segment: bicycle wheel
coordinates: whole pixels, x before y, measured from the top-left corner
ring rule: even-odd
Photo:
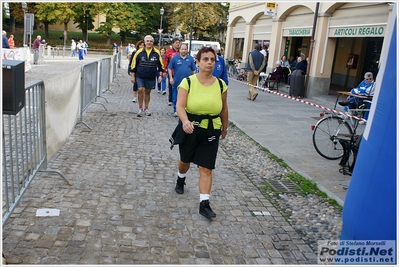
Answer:
[[[320,120],[315,126],[313,133],[313,143],[314,147],[319,154],[323,157],[327,159],[333,160],[341,158],[343,154],[343,148],[339,142],[338,138],[346,138],[350,139],[353,133],[352,129],[348,123],[340,118],[335,116],[331,117],[326,117]]]

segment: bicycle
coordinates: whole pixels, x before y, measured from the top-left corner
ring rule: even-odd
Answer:
[[[359,124],[359,118],[361,118],[365,112],[370,110],[366,108],[366,104],[362,104],[356,109],[350,109],[345,114],[341,115],[326,112],[322,115],[328,114],[330,115],[319,120],[314,127],[312,139],[313,145],[316,151],[323,157],[330,160],[335,160],[341,158],[344,154],[344,148],[341,140],[348,141],[353,141],[357,140],[359,136],[356,132]],[[352,111],[353,116],[348,113]],[[365,102],[371,102],[366,100]]]
[[[238,75],[238,71],[236,65],[236,60],[232,59],[228,59],[228,73],[229,77],[234,78],[236,78]]]
[[[237,77],[238,80],[241,81],[246,81],[247,79],[247,73],[246,69],[240,69],[239,71],[239,75]]]

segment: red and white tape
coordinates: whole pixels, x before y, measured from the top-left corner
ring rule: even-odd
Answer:
[[[367,120],[366,119],[355,116],[346,112],[339,111],[326,107],[307,101],[282,93],[277,92],[269,89],[257,86],[254,86],[256,89],[270,93],[289,99],[306,104],[312,106],[323,109],[330,112],[337,114],[343,115],[349,117],[351,117],[360,121],[364,121],[367,122]],[[229,78],[229,80],[233,80],[240,83],[244,84],[248,86],[251,84],[231,78]]]

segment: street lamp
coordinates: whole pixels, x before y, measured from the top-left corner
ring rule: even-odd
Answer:
[[[24,14],[24,28],[23,43],[24,48],[26,44],[26,18],[25,18],[26,16],[25,15],[27,7],[27,3],[25,2],[23,2],[21,3]]]
[[[165,11],[163,7],[160,10],[161,19],[160,20],[159,38],[159,48],[161,48],[162,42],[162,34],[161,36],[162,30],[162,21],[164,13],[164,11]]]

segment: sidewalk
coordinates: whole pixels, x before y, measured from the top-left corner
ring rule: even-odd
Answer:
[[[350,176],[345,176],[339,172],[339,160],[328,160],[320,156],[313,147],[311,126],[316,124],[323,109],[291,99],[261,90],[258,90],[259,95],[255,101],[251,101],[247,100],[247,94],[248,90],[245,84],[235,81],[231,81],[229,85],[228,99],[229,107],[229,117],[232,122],[262,146],[278,157],[283,159],[291,168],[306,178],[315,181],[321,190],[327,193],[330,197],[336,199],[342,206],[345,199],[346,193],[346,189],[350,180]],[[336,96],[323,96],[302,99],[302,101],[306,101],[329,108],[333,108],[335,103]],[[282,86],[279,92],[287,95],[289,89]],[[358,131],[362,131],[364,127],[360,126]]]
[[[66,144],[50,161],[48,167],[62,171],[75,185],[69,186],[58,175],[43,173],[35,178],[12,216],[3,229],[3,250],[9,264],[216,264],[317,264],[315,252],[261,193],[227,154],[220,148],[211,196],[212,206],[218,217],[210,222],[197,213],[199,204],[197,184],[198,170],[194,165],[190,170],[184,195],[177,195],[174,190],[178,149],[170,150],[168,139],[178,120],[172,116],[172,108],[167,105],[167,96],[152,92],[150,107],[153,116],[137,118],[137,104],[132,103],[132,85],[124,69],[117,76],[119,85],[112,83],[112,92],[105,93],[107,111],[100,105],[92,105],[85,111],[83,119],[92,129],[82,124],[77,125]],[[231,80],[228,95],[230,120],[257,142],[282,159],[292,168],[307,178],[314,180],[332,196],[344,200],[345,193],[340,184],[348,184],[350,176],[344,176],[338,172],[338,162],[325,160],[316,153],[311,142],[311,126],[320,112],[317,108],[261,91],[256,101],[247,101],[247,86]],[[38,208],[53,208],[61,210],[59,217],[35,217]],[[43,65],[31,70],[36,77],[54,68],[49,61]],[[255,212],[260,212],[263,216],[255,216]],[[324,102],[329,105],[330,98]]]

